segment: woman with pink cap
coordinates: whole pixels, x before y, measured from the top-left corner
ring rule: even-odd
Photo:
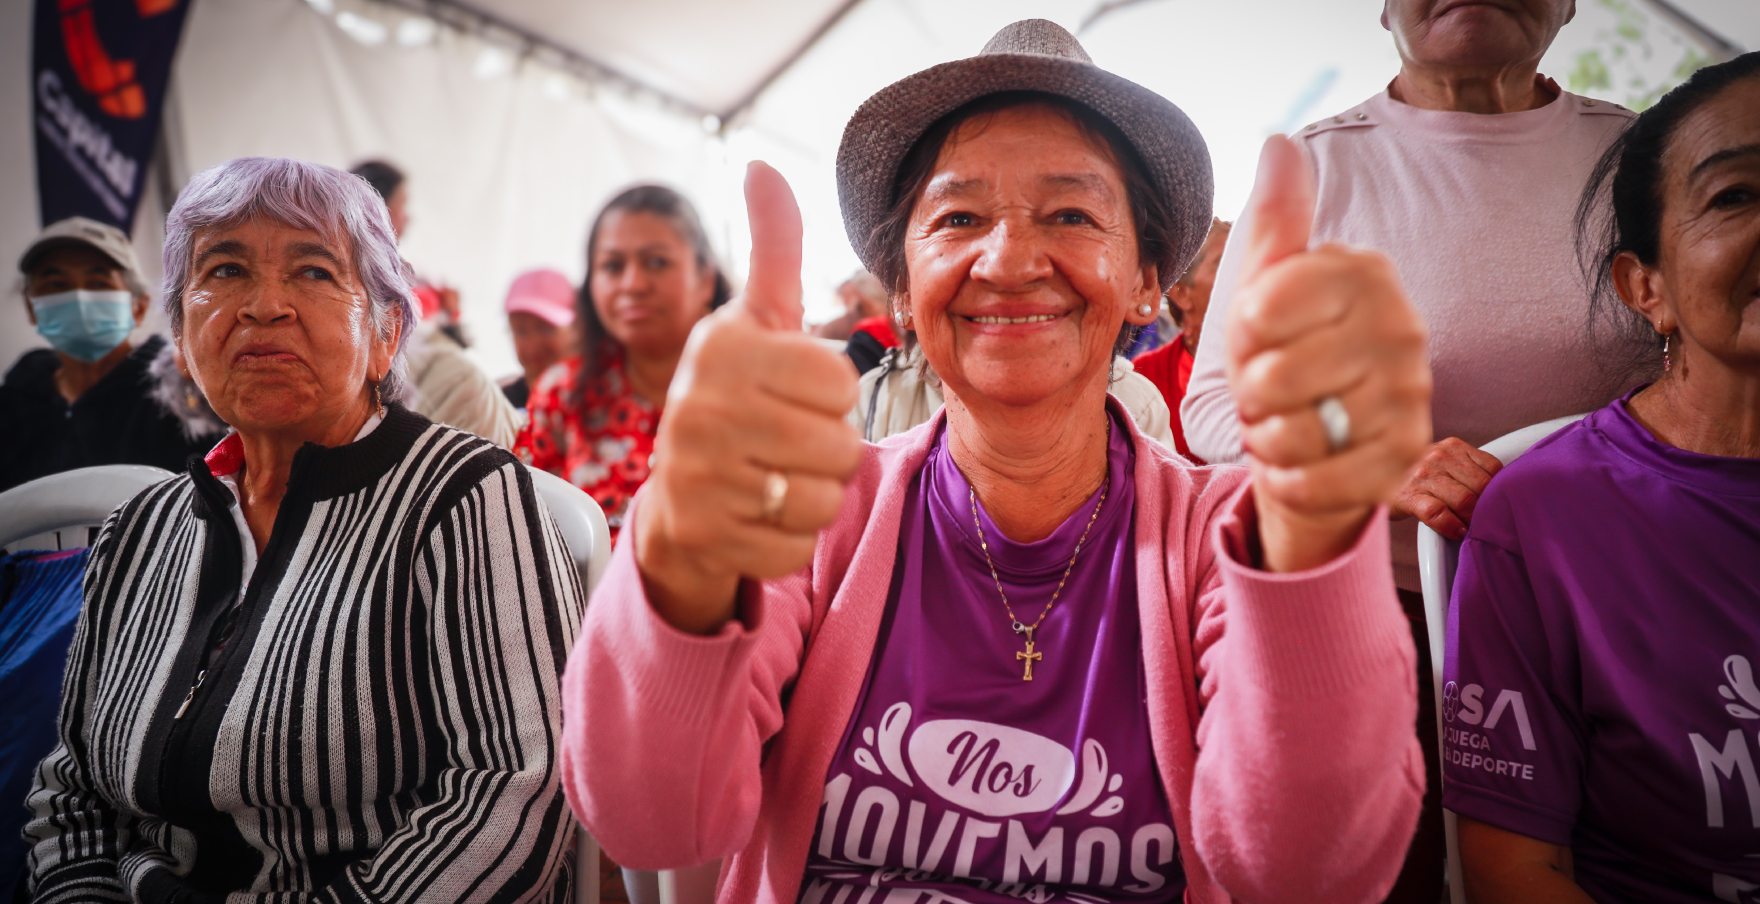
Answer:
[[[548,369],[573,353],[575,345],[573,332],[575,291],[566,276],[554,269],[543,268],[527,271],[516,278],[508,291],[504,305],[521,373],[502,382],[501,387],[511,404],[523,411],[527,406],[531,389]]]

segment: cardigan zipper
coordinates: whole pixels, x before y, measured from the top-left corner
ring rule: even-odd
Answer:
[[[197,691],[202,686],[208,670],[204,669],[197,673],[194,681],[173,718],[175,720],[181,719],[189,707]]]
[[[247,541],[233,523],[226,507],[219,508],[220,515],[214,519],[233,541],[221,554],[227,564],[217,576],[229,590],[221,599],[221,607],[198,642],[203,645],[197,659],[198,669],[173,717],[161,749],[160,788],[183,790],[184,778],[179,772],[183,767],[190,738],[201,722],[204,707],[233,654],[244,639],[241,635],[250,618],[249,613],[261,597],[260,581],[254,573],[241,598],[238,588],[243,543]],[[287,541],[272,527],[270,541],[257,561],[256,573],[261,574]],[[290,491],[281,504],[298,504]],[[166,799],[167,815],[179,807]],[[294,476],[290,474],[289,487],[294,484]],[[278,526],[285,511],[275,519]],[[211,500],[223,504],[228,500]]]

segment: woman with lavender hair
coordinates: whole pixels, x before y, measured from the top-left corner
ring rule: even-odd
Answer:
[[[573,833],[553,755],[560,726],[559,680],[584,602],[563,544],[521,464],[483,438],[432,423],[399,405],[406,384],[404,341],[414,321],[410,283],[384,206],[365,181],[333,168],[286,159],[242,158],[198,174],[167,218],[164,297],[176,344],[215,411],[236,430],[184,474],[144,491],[110,516],[91,554],[82,615],[65,677],[58,747],[40,765],[27,832],[32,900],[222,901],[546,901],[566,898],[564,856]]]

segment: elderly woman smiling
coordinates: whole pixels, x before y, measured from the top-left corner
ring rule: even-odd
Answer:
[[[1293,145],[1276,137],[1263,155],[1247,292],[1228,334],[1254,468],[1193,468],[1141,434],[1105,389],[1115,347],[1157,315],[1156,302],[1200,247],[1212,218],[1209,155],[1191,122],[1167,100],[1094,66],[1068,32],[1038,19],[1008,26],[979,56],[931,68],[879,92],[848,123],[838,169],[847,230],[862,259],[885,283],[948,393],[942,414],[878,446],[863,445],[844,421],[857,382],[846,362],[798,334],[800,221],[785,183],[762,164],[747,173],[754,260],[745,296],[700,325],[670,392],[657,469],[634,503],[633,541],[619,545],[565,679],[564,777],[576,811],[617,861],[640,868],[679,866],[731,855],[718,892],[722,902],[972,901],[1371,900],[1392,885],[1417,815],[1424,777],[1415,738],[1412,643],[1394,596],[1382,510],[1429,437],[1424,333],[1384,259],[1340,248],[1306,249],[1313,190]]]
[[[200,173],[181,195],[167,222],[165,300],[179,348],[216,411],[238,429],[184,475],[143,492],[110,517],[90,557],[85,604],[65,680],[60,746],[44,761],[30,799],[31,893],[39,900],[216,901],[241,894],[282,901],[553,900],[571,833],[552,752],[559,727],[558,681],[583,603],[569,558],[522,465],[486,440],[429,422],[397,405],[413,301],[384,206],[361,179],[331,168],[286,159],[246,158]]]

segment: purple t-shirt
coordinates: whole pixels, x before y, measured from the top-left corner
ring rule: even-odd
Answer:
[[[1664,445],[1630,417],[1622,399],[1546,439],[1499,473],[1479,502],[1461,557],[1449,619],[1445,690],[1444,805],[1476,820],[1573,850],[1576,881],[1597,902],[1760,902],[1760,691],[1753,669],[1760,656],[1760,460],[1704,456]]]
[[[1036,660],[1023,660],[1025,638],[1013,632],[980,547],[965,481],[940,438],[907,493],[892,587],[865,685],[831,766],[800,897],[802,904],[934,904],[942,902],[1178,901],[1185,886],[1168,802],[1152,754],[1133,556],[1134,456],[1124,428],[1114,423],[1109,446],[1110,489],[1060,597],[1035,633]],[[1026,545],[1009,541],[979,508],[992,559],[1017,615],[1030,625],[1049,599],[1099,499],[1098,491],[1047,539]]]

